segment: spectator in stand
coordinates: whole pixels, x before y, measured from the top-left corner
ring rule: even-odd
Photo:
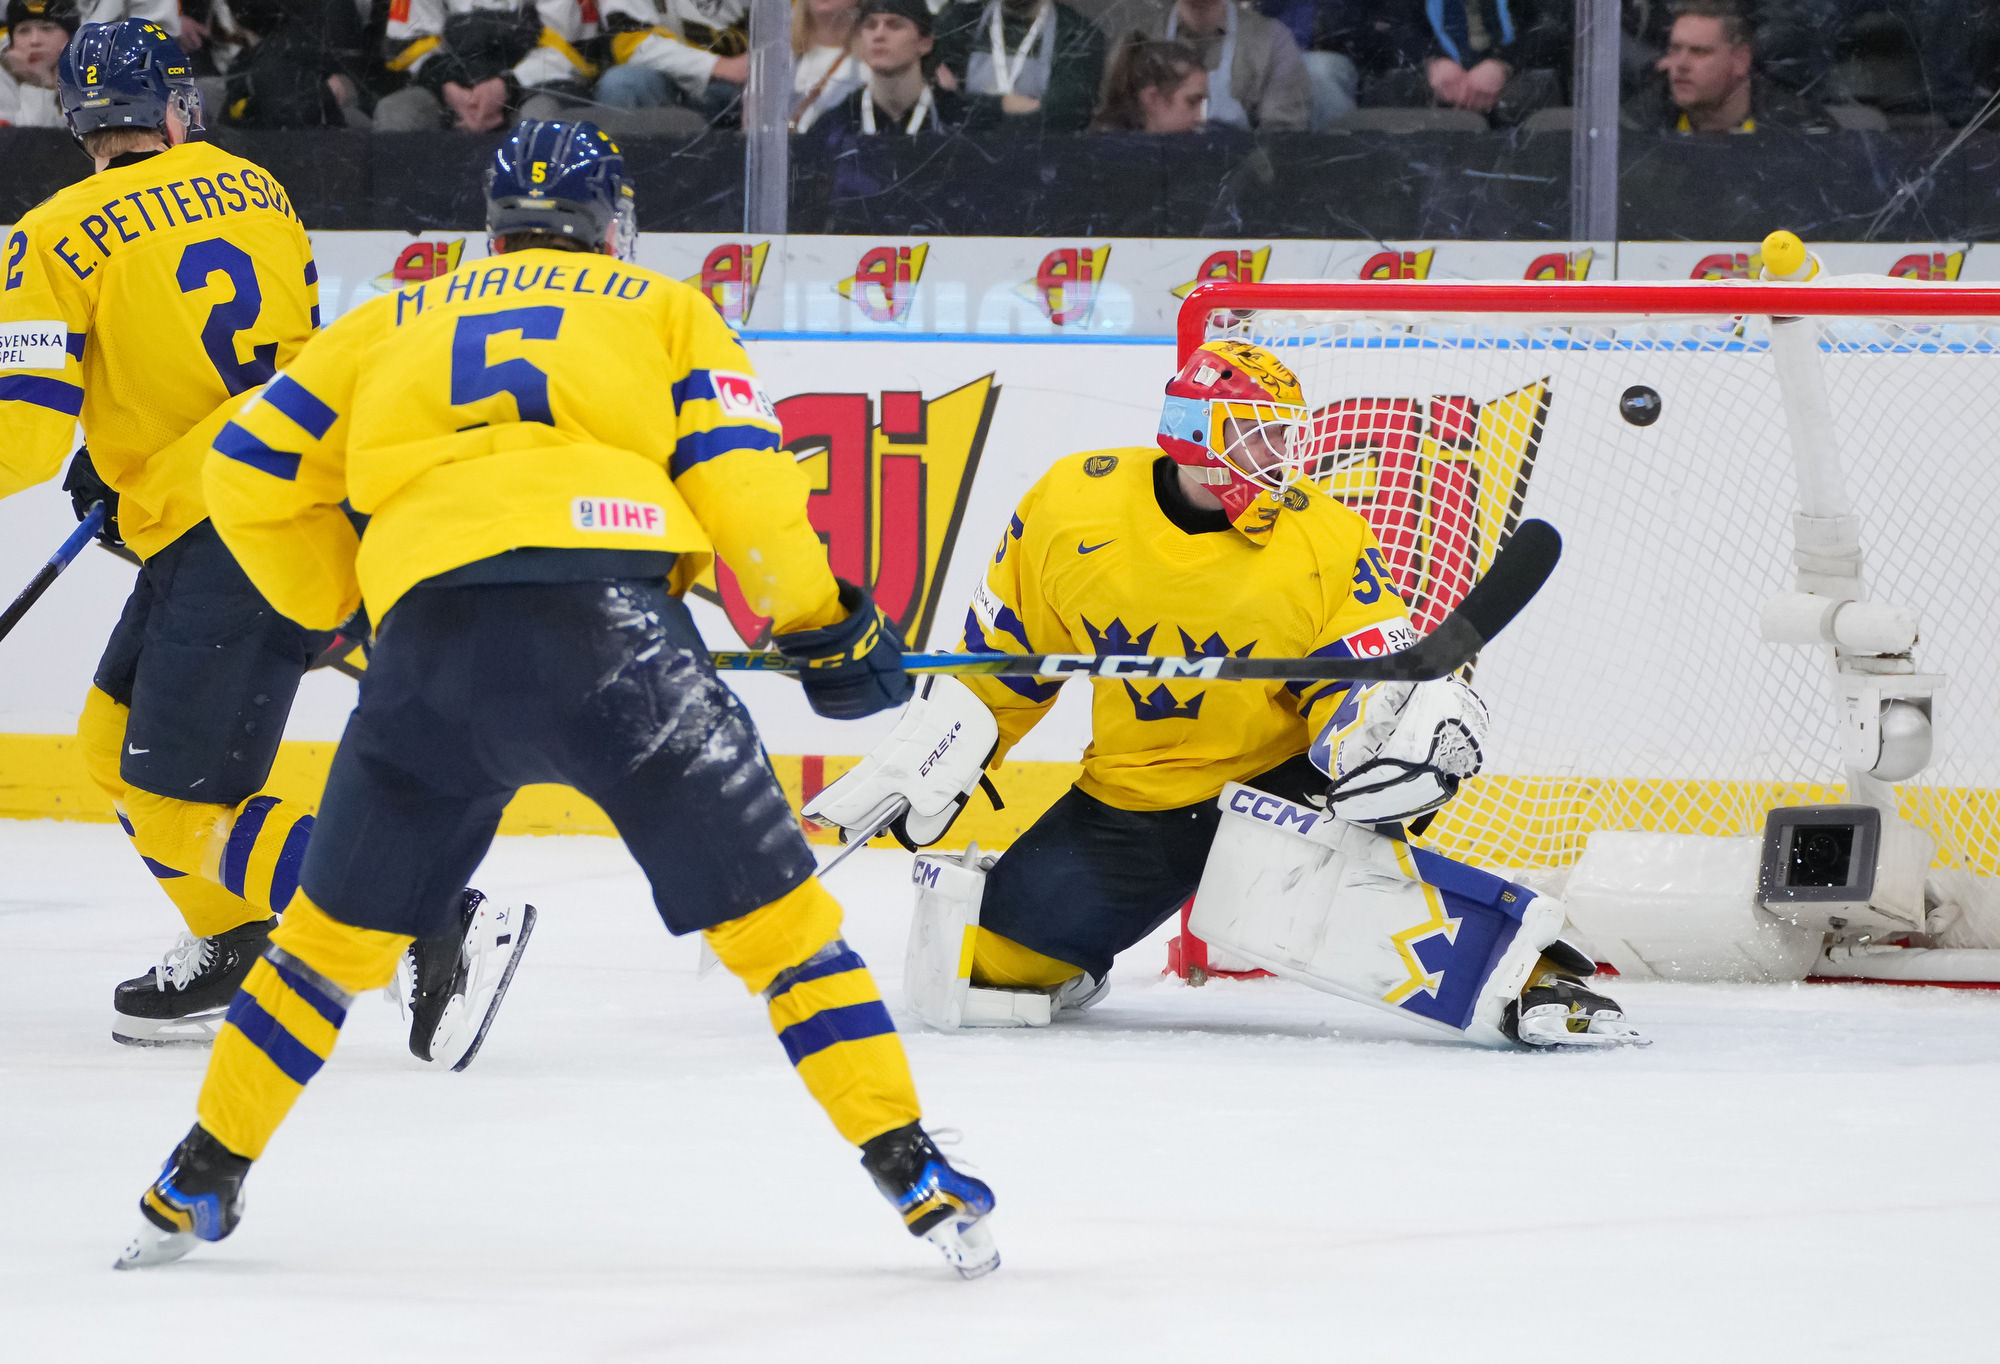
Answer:
[[[925,74],[925,60],[934,49],[933,17],[925,0],[861,0],[858,47],[868,81],[817,123],[836,137],[849,134],[948,132],[971,126],[990,126],[996,119],[994,112],[971,109],[955,92],[937,87]]]
[[[1199,132],[1205,121],[1209,79],[1198,50],[1178,41],[1150,41],[1135,33],[1128,36],[1115,59],[1107,82],[1103,106],[1091,124],[1091,131],[1132,131],[1154,133]]]
[[[535,92],[586,94],[597,69],[578,50],[594,33],[594,21],[587,20],[583,0],[391,0],[385,39],[388,69],[408,76],[412,83],[379,101],[374,116],[375,131],[428,131],[446,128],[474,132],[498,130],[520,111],[524,100]]]
[[[1310,126],[1311,84],[1296,41],[1284,25],[1243,4],[1222,0],[1137,0],[1108,14],[1120,34],[1135,31],[1151,41],[1178,39],[1200,51],[1209,76],[1207,122],[1264,132],[1303,131]]]
[[[6,29],[4,44],[0,44],[0,125],[31,127],[63,127],[64,122],[56,92],[56,68],[61,54],[81,22],[75,0],[8,0],[5,11]]]
[[[1756,75],[1753,69],[1750,23],[1731,0],[1678,0],[1666,53],[1656,65],[1663,78],[1653,82],[1622,109],[1621,124],[1627,128],[1656,131],[1753,133],[1779,127],[1821,133],[1830,128],[1823,111],[1810,101]]]
[[[1367,105],[1433,105],[1471,110],[1504,125],[1517,123],[1535,109],[1564,104],[1569,76],[1572,3],[1567,0],[1393,0],[1377,7],[1370,34],[1378,62],[1386,58],[1397,66],[1364,82],[1360,102]],[[1422,51],[1416,70],[1403,65],[1413,45]]]
[[[747,25],[748,0],[598,0],[612,63],[597,82],[596,99],[603,105],[620,110],[689,108],[709,122],[733,123],[739,120],[738,108],[749,73]]]
[[[958,92],[1002,129],[1068,132],[1081,131],[1088,124],[1105,77],[1105,36],[1099,27],[1067,4],[1043,0],[953,0],[936,18],[939,87]]]
[[[224,79],[219,96],[206,113],[211,123],[265,129],[354,126],[369,127],[367,105],[373,102],[362,22],[353,0],[212,0],[200,21],[184,15],[183,35],[200,23],[204,47]]]
[[[1299,48],[1308,74],[1311,93],[1310,129],[1317,133],[1333,126],[1357,105],[1361,73],[1344,31],[1369,8],[1368,0],[1255,0],[1260,13],[1284,25]]]
[[[839,105],[866,82],[866,72],[855,52],[858,24],[858,0],[794,0],[792,30],[794,101],[790,125],[792,131],[806,132],[824,112]]]

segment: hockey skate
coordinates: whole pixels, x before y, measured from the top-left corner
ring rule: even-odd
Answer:
[[[148,1268],[176,1261],[188,1254],[199,1241],[219,1241],[234,1231],[243,1211],[242,1184],[253,1162],[231,1152],[197,1123],[184,1138],[140,1200],[142,1226],[112,1267],[120,1270]]]
[[[409,1049],[419,1060],[463,1072],[475,1058],[499,1010],[538,915],[532,904],[519,909],[497,904],[470,887],[461,893],[459,929],[415,942],[399,962],[394,992],[411,1025]]]
[[[209,1045],[222,1026],[229,1004],[257,959],[263,954],[277,919],[266,918],[206,939],[184,932],[169,949],[162,963],[139,977],[122,982],[115,988],[113,1038],[119,1043],[138,1046]]]
[[[1583,1047],[1646,1046],[1652,1043],[1628,1024],[1616,1002],[1587,988],[1580,974],[1548,966],[1546,959],[1517,1000],[1509,1003],[1503,1017],[1502,1031],[1513,1040],[1532,1047]]]
[[[933,1244],[958,1273],[966,1279],[981,1277],[999,1267],[1001,1257],[985,1221],[996,1203],[992,1191],[984,1182],[955,1170],[918,1123],[880,1135],[863,1145],[862,1162],[885,1197],[902,1217],[912,1235]]]

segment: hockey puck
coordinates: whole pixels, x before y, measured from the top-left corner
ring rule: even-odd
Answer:
[[[1662,409],[1662,401],[1656,390],[1644,385],[1635,385],[1626,389],[1619,400],[1619,413],[1623,420],[1629,424],[1640,427],[1650,426],[1660,417]]]

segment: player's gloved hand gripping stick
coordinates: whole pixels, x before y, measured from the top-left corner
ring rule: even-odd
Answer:
[[[1561,553],[1560,535],[1548,523],[1533,519],[1522,522],[1495,558],[1489,570],[1438,627],[1409,648],[1378,658],[1305,657],[1301,658],[1207,657],[1197,659],[1140,655],[927,653],[902,655],[902,670],[908,673],[968,674],[1057,677],[1182,678],[1206,680],[1263,680],[1426,681],[1446,676],[1468,663],[1526,606],[1555,568]],[[816,630],[780,641],[787,652],[717,652],[711,656],[717,670],[778,671],[800,675],[812,697],[813,681],[789,641]]]

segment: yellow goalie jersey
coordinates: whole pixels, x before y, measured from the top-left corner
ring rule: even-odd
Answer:
[[[210,439],[230,412],[297,354],[318,324],[317,274],[306,232],[280,186],[257,166],[208,143],[189,143],[105,170],[64,189],[23,216],[0,251],[0,497],[55,475],[71,448],[79,419],[99,475],[119,494],[122,537],[143,557],[150,557],[206,517],[200,482]]]
[[[468,262],[451,274],[363,305],[317,336],[295,362],[217,434],[205,481],[215,526],[258,587],[280,612],[314,629],[338,626],[363,599],[376,622],[417,582],[516,548],[543,547],[675,552],[670,587],[684,592],[718,551],[736,573],[752,605],[782,632],[833,623],[844,615],[822,545],[807,520],[808,483],[782,445],[780,426],[735,336],[700,293],[670,278],[607,256],[539,248]],[[359,541],[341,503],[373,518]]]
[[[1405,647],[1416,638],[1370,529],[1360,516],[1327,496],[1292,490],[1266,542],[1260,546],[1232,529],[1190,535],[1167,519],[1154,490],[1155,446],[1077,454],[1060,461],[1023,497],[968,612],[963,647],[972,652],[1138,654],[1202,657],[1373,656]],[[1092,734],[1079,787],[1117,809],[1170,810],[1210,799],[1230,780],[1245,780],[1302,753],[1349,688],[1345,683],[1094,679]],[[1001,727],[996,763],[1044,714],[1061,686],[1028,678],[964,677],[995,714]]]

